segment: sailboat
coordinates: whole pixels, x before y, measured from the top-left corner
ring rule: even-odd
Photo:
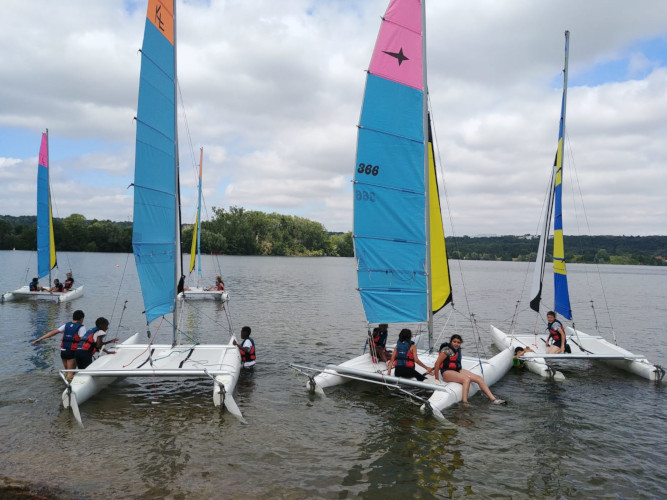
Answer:
[[[425,51],[425,8],[423,0],[391,0],[384,16],[369,67],[359,125],[354,180],[354,243],[359,293],[368,323],[415,324],[426,325],[426,330],[415,339],[419,359],[428,366],[434,366],[438,355],[433,345],[433,315],[451,301],[452,296],[436,173],[428,105]],[[308,379],[307,389],[317,392],[353,379],[397,387],[428,390],[431,395],[421,408],[422,412],[438,415],[441,410],[461,400],[461,384],[437,383],[430,375],[424,382],[386,375],[387,365],[370,351],[338,365],[329,365],[320,373]],[[463,368],[482,374],[488,386],[495,383],[511,368],[512,354],[506,349],[489,360],[463,357]],[[478,390],[477,384],[472,384],[470,395]],[[293,366],[307,374],[306,367]],[[416,367],[423,375],[424,368]]]
[[[2,301],[21,300],[43,300],[59,302],[66,302],[71,301],[83,295],[83,284],[71,290],[50,292],[39,285],[38,280],[48,275],[49,288],[52,282],[51,273],[57,264],[53,225],[49,176],[48,128],[42,135],[39,155],[37,185],[37,281],[33,280],[33,291],[30,285],[25,285],[14,291],[5,293],[2,297]]]
[[[227,301],[229,297],[227,290],[211,290],[201,286],[202,271],[201,264],[201,212],[203,168],[203,148],[200,148],[200,156],[198,182],[198,206],[196,215],[190,254],[190,262],[189,269],[190,275],[197,266],[196,281],[195,287],[184,288],[179,294],[179,298],[183,298],[186,300],[197,300],[208,299],[222,301]]]
[[[239,376],[241,362],[239,350],[232,334],[227,343],[212,345],[191,341],[182,343],[182,337],[190,339],[179,330],[179,307],[183,302],[177,300],[177,284],[181,275],[177,123],[176,30],[175,0],[149,0],[143,41],[137,119],[134,195],[133,251],[142,291],[148,333],[137,333],[113,348],[116,354],[100,356],[84,370],[78,370],[62,394],[63,405],[73,410],[76,419],[81,422],[78,406],[119,377],[203,377],[212,381],[214,406],[223,406],[236,417],[243,418],[232,396]],[[159,328],[151,333],[151,322],[164,317],[171,326],[171,340],[158,342]]]
[[[661,381],[664,376],[664,369],[649,362],[645,356],[634,354],[613,343],[609,342],[599,335],[590,335],[569,326],[564,328],[566,339],[571,351],[558,354],[547,354],[546,335],[506,333],[491,324],[491,334],[496,345],[500,348],[530,347],[534,351],[521,357],[527,369],[544,377],[560,380],[565,378],[562,373],[550,366],[547,361],[555,359],[562,360],[584,359],[589,360],[600,360],[653,381]],[[547,201],[534,271],[531,293],[530,308],[538,314],[540,313],[547,249],[551,223],[553,217],[553,265],[554,287],[554,310],[560,318],[572,321],[573,317],[570,301],[566,269],[562,209],[563,157],[566,121],[569,45],[569,31],[565,31],[565,50],[562,101],[557,151],[550,180],[549,197]]]

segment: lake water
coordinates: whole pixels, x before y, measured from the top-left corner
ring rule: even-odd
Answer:
[[[35,347],[28,342],[69,320],[74,309],[84,309],[88,328],[97,316],[111,318],[111,333],[126,339],[134,331],[144,331],[143,307],[132,256],[123,254],[60,253],[60,279],[71,266],[78,283],[86,284],[84,297],[71,303],[1,303],[0,342],[0,475],[51,487],[65,498],[461,498],[592,498],[663,498],[667,496],[665,387],[600,364],[581,362],[558,366],[568,379],[557,384],[528,373],[510,373],[492,388],[509,405],[495,408],[481,395],[472,396],[469,407],[458,406],[444,411],[448,426],[420,414],[418,402],[405,399],[388,390],[356,383],[331,390],[326,399],[306,394],[306,379],[289,368],[289,362],[319,367],[345,360],[362,352],[366,325],[356,287],[354,259],[346,258],[205,257],[204,266],[212,283],[218,263],[232,298],[226,308],[213,302],[198,304],[184,315],[184,329],[209,342],[228,338],[228,314],[235,334],[246,324],[252,327],[259,359],[254,374],[241,374],[235,398],[248,424],[213,407],[210,383],[188,378],[156,387],[151,379],[125,379],[82,405],[83,430],[59,402],[64,385],[57,372],[60,367],[58,336]],[[569,265],[568,272],[577,328],[593,334],[595,319],[608,334],[610,316],[619,345],[664,366],[667,349],[667,267]],[[508,329],[527,274],[528,264],[500,262],[451,262],[456,312],[450,316],[445,310],[436,316],[437,331],[463,333],[465,354],[488,356],[495,352],[487,332],[489,323]],[[32,278],[36,255],[26,252],[0,252],[0,291],[12,290]],[[525,296],[520,306],[519,328],[532,331],[537,318],[528,312]],[[396,340],[399,327],[390,325],[390,343]],[[602,282],[605,294],[586,290]],[[471,327],[470,312],[474,313],[477,329]],[[581,306],[574,302],[582,288]]]

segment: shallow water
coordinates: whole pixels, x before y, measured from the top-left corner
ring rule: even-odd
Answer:
[[[259,497],[298,498],[406,498],[494,497],[587,498],[593,497],[656,498],[667,496],[667,475],[664,464],[667,423],[664,387],[615,369],[582,361],[558,366],[568,380],[555,384],[528,373],[510,373],[492,389],[510,404],[495,408],[481,395],[472,396],[470,406],[445,410],[448,425],[420,415],[418,401],[409,401],[388,390],[354,383],[330,391],[326,399],[306,394],[305,379],[289,369],[289,362],[320,367],[361,353],[366,325],[355,285],[354,259],[338,258],[206,257],[204,264],[212,281],[219,263],[232,299],[226,308],[208,301],[185,313],[183,328],[210,342],[228,334],[227,312],[237,335],[244,324],[252,326],[259,362],[253,374],[242,374],[235,396],[247,425],[212,407],[210,383],[191,378],[158,385],[149,379],[125,379],[81,406],[84,429],[59,405],[63,384],[56,372],[61,365],[56,338],[33,348],[29,341],[67,321],[75,309],[84,309],[89,327],[100,314],[112,319],[111,333],[127,338],[133,331],[144,331],[143,308],[132,257],[124,254],[59,254],[62,276],[71,266],[77,281],[86,285],[84,297],[68,304],[1,303],[0,339],[5,347],[0,354],[0,475],[60,488],[74,497],[192,498]],[[593,334],[596,317],[605,335],[612,335],[603,302],[608,302],[619,344],[664,366],[666,351],[667,268],[570,265],[568,270],[577,328]],[[452,262],[456,314],[440,313],[436,318],[437,330],[462,331],[466,355],[493,354],[487,324],[508,328],[529,266],[523,263]],[[0,291],[11,290],[29,278],[35,256],[27,252],[0,252]],[[606,297],[594,291],[595,315],[586,294],[580,306],[574,303],[575,292],[602,280]],[[532,331],[535,319],[521,303],[518,328]],[[471,328],[467,310],[474,311],[478,329]],[[397,339],[398,327],[390,326],[390,341]]]

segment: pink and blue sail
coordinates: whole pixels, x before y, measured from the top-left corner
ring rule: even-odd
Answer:
[[[425,208],[427,201],[427,188],[424,174],[425,164],[425,92],[423,62],[422,6],[420,0],[392,0],[385,14],[368,71],[359,127],[354,182],[354,241],[359,291],[368,322],[394,323],[427,321],[429,313],[428,280],[427,219]]]
[[[177,140],[176,113],[176,65],[175,28],[173,0],[149,0],[141,56],[140,82],[136,123],[136,147],[134,189],[133,251],[142,291],[147,323],[165,314],[174,312],[178,268],[180,239],[179,234]]]
[[[57,264],[56,257],[52,217],[49,176],[48,131],[42,134],[39,156],[38,167],[37,190],[37,245],[38,277],[41,278],[50,274],[50,272]]]

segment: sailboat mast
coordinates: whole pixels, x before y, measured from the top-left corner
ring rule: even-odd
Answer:
[[[199,180],[198,194],[197,225],[197,232],[196,236],[197,240],[197,249],[196,247],[197,255],[197,277],[198,284],[202,274],[201,269],[201,251],[200,247],[201,225],[201,201],[202,193],[203,171],[203,146],[200,150]]]
[[[431,265],[431,241],[430,218],[430,174],[429,151],[428,96],[427,73],[426,40],[426,27],[425,6],[426,0],[421,0],[422,51],[422,68],[423,90],[423,132],[424,154],[424,175],[425,203],[424,207],[425,217],[426,253],[425,264],[426,268],[427,290],[427,315],[428,343],[429,351],[432,346],[433,334],[432,280]]]
[[[173,30],[174,42],[173,46],[174,68],[174,129],[175,153],[174,165],[175,173],[175,229],[174,254],[176,258],[174,260],[174,287],[173,330],[172,345],[176,345],[176,337],[178,326],[178,302],[177,298],[178,290],[178,284],[181,274],[182,260],[181,256],[180,219],[180,197],[179,174],[178,124],[178,98],[177,90],[178,86],[177,55],[177,2],[173,1]]]

